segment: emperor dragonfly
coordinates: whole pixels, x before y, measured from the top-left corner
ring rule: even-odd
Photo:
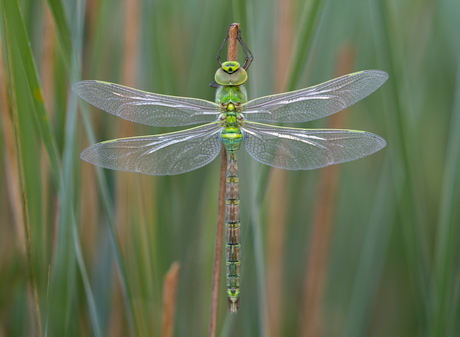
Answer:
[[[304,129],[267,125],[259,122],[280,123],[297,123],[310,121],[331,115],[355,103],[371,94],[388,79],[387,73],[376,70],[360,71],[311,87],[290,92],[262,97],[249,101],[243,84],[247,81],[247,70],[253,58],[249,50],[239,37],[246,54],[246,61],[242,68],[236,61],[220,62],[212,86],[217,87],[216,103],[205,100],[156,94],[102,81],[81,81],[72,86],[73,91],[85,100],[99,108],[127,120],[152,126],[163,127],[182,126],[201,123],[207,124],[186,130],[158,135],[125,138],[106,141],[90,146],[81,153],[81,159],[98,166],[111,169],[154,175],[175,175],[199,168],[211,162],[218,155],[223,144],[227,153],[226,222],[226,263],[228,305],[231,313],[236,313],[239,307],[240,269],[240,246],[239,185],[237,160],[236,155],[242,144],[252,157],[263,164],[290,170],[308,170],[353,160],[369,155],[383,148],[387,144],[383,138],[363,131],[324,129]]]

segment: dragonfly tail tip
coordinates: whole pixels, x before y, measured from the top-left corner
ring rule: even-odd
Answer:
[[[239,297],[233,296],[232,297],[228,297],[228,305],[230,312],[236,314],[239,308]]]

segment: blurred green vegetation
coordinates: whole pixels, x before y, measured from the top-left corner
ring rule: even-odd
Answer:
[[[370,157],[338,166],[331,203],[321,203],[319,197],[329,173],[323,170],[281,173],[259,164],[243,152],[240,157],[243,242],[241,306],[237,316],[228,314],[222,277],[217,336],[456,336],[460,330],[459,300],[460,82],[459,1],[446,0],[352,0],[348,1],[246,0],[225,1],[71,0],[0,0],[0,112],[0,336],[162,335],[163,278],[174,261],[181,263],[174,323],[175,336],[204,336],[208,330],[219,177],[219,161],[185,174],[168,177],[155,177],[99,169],[79,160],[79,154],[89,143],[127,136],[163,133],[174,129],[148,127],[127,122],[85,104],[70,91],[70,84],[81,79],[102,79],[158,93],[214,100],[215,89],[208,87],[218,66],[215,56],[231,22],[241,22],[242,35],[255,57],[246,87],[250,98],[317,84],[347,72],[368,69],[383,69],[391,76],[381,89],[346,111],[345,128],[373,132],[387,139],[388,147]],[[327,224],[314,225],[322,208],[331,216]],[[326,127],[329,117],[297,127]],[[319,237],[324,251],[313,248]]]

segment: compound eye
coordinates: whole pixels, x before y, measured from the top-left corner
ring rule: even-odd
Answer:
[[[223,63],[222,64],[222,69],[227,73],[231,74],[238,70],[240,67],[239,63],[235,61],[227,61]]]
[[[231,75],[233,85],[241,85],[246,82],[247,78],[247,74],[243,67],[238,69],[238,70]]]

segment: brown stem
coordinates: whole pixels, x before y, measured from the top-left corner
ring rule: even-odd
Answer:
[[[268,307],[268,337],[277,337],[282,336],[283,314],[285,312],[284,293],[285,288],[284,283],[284,272],[286,256],[286,234],[288,219],[289,192],[288,175],[288,171],[283,169],[275,168],[270,168],[270,183],[269,204],[267,224],[267,241],[270,248],[267,251],[267,275],[266,279],[267,289],[267,294],[270,294],[270,304]],[[277,0],[278,19],[276,25],[275,31],[277,31],[276,46],[275,93],[279,93],[287,91],[287,75],[291,66],[291,52],[293,48],[294,24],[295,9],[294,0]]]
[[[324,296],[329,258],[330,246],[334,217],[336,208],[341,166],[336,165],[327,167],[322,170],[319,186],[319,195],[316,210],[317,210],[312,227],[311,246],[310,244],[306,281],[304,289],[303,308],[303,315],[300,320],[301,324],[301,336],[321,336],[325,319],[322,314],[322,305]],[[352,68],[354,59],[353,50],[348,44],[339,51],[337,72],[337,76],[349,73]],[[340,112],[342,113],[331,116],[329,122],[329,127],[336,129],[341,129],[346,127],[346,111]]]
[[[230,61],[237,61],[238,53],[238,41],[237,39],[240,28],[240,24],[238,23],[234,23],[230,25],[229,30],[228,49],[227,60]]]
[[[222,245],[225,221],[225,200],[226,178],[227,154],[223,145],[222,144],[222,150],[219,194],[218,213],[215,250],[211,299],[210,320],[208,337],[216,337],[216,331],[219,293],[220,275],[221,267]],[[230,61],[237,61],[238,51],[238,42],[237,38],[239,30],[239,23],[233,23],[229,28],[228,50],[227,59]]]
[[[169,337],[173,336],[174,330],[174,319],[176,306],[177,288],[179,277],[180,265],[176,260],[171,266],[164,279],[163,296],[163,316],[162,333],[162,337]]]

